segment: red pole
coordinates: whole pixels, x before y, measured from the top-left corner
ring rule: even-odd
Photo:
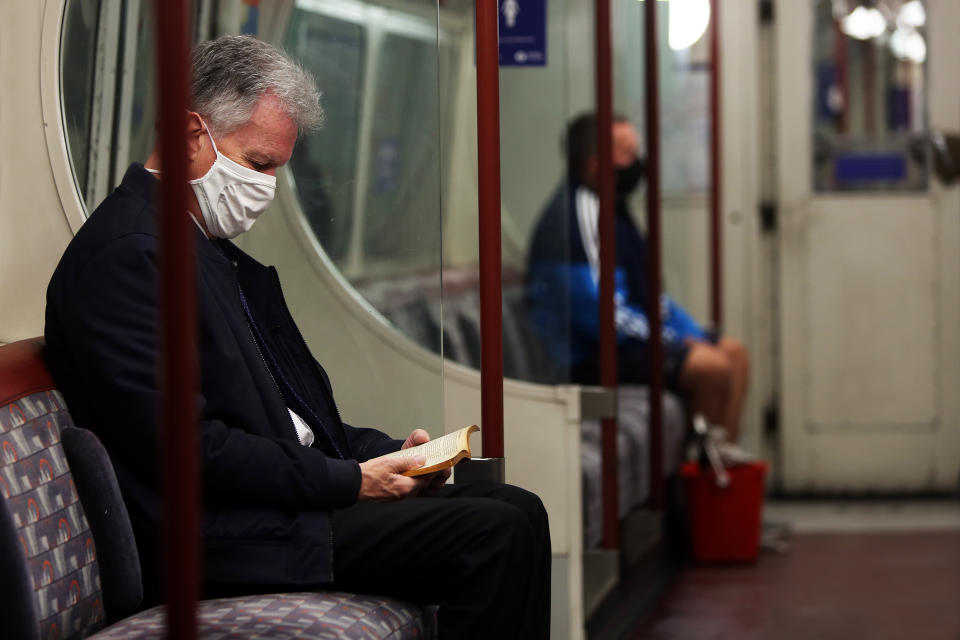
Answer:
[[[597,137],[599,213],[598,230],[600,249],[599,300],[600,352],[600,383],[615,394],[618,382],[617,370],[616,333],[614,315],[614,279],[616,256],[614,201],[612,86],[612,61],[610,0],[597,0],[595,4],[596,49]],[[604,522],[603,533],[603,548],[614,549],[619,547],[617,425],[616,417],[604,417],[602,421],[602,487]]]
[[[159,144],[162,180],[160,195],[161,222],[159,255],[160,271],[159,303],[161,464],[164,490],[163,567],[165,598],[168,605],[168,637],[191,640],[196,637],[195,618],[200,581],[199,490],[196,395],[197,391],[194,230],[187,213],[187,192],[185,118],[188,102],[188,0],[159,0],[154,3],[157,28],[157,61],[159,92]]]
[[[722,204],[721,136],[722,132],[720,84],[721,80],[719,10],[720,0],[711,0],[710,45],[711,72],[710,79],[710,128],[711,136],[710,155],[711,177],[710,210],[711,311],[711,321],[718,330],[722,327],[723,321],[722,301],[723,297],[722,268]]]
[[[498,0],[475,0],[476,29],[479,226],[481,329],[481,390],[482,450],[485,457],[502,458],[504,454],[503,425],[503,372],[502,327],[500,159],[499,120]]]
[[[649,285],[650,295],[648,312],[650,328],[650,437],[651,503],[655,510],[662,510],[664,503],[662,425],[663,367],[664,355],[663,350],[660,309],[661,287],[661,241],[660,218],[661,204],[660,181],[660,132],[657,21],[657,2],[648,0],[645,4],[645,60],[646,82],[646,131],[648,143],[648,158],[647,177],[648,181],[647,216],[649,255]]]

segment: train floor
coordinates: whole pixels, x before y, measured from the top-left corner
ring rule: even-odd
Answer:
[[[627,637],[653,640],[854,639],[960,640],[960,500],[927,500],[906,502],[832,502],[768,504],[764,519],[790,523],[789,547],[780,552],[763,550],[757,562],[749,566],[689,566],[678,571],[648,615]]]

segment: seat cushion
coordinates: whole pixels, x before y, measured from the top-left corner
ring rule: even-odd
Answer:
[[[143,591],[140,564],[131,524],[123,502],[117,479],[107,453],[98,439],[91,431],[76,427],[63,427],[61,431],[61,442],[74,478],[76,490],[84,507],[98,550],[97,558],[100,572],[104,606],[110,619],[123,618],[139,609],[143,598]]]
[[[254,595],[203,601],[198,604],[198,638],[209,639],[231,638],[308,639],[342,638],[375,639],[431,638],[436,636],[435,616],[428,610],[384,597],[333,592],[304,593]],[[165,606],[150,608],[91,637],[98,639],[165,639]]]
[[[2,575],[4,600],[0,605],[4,620],[15,619],[14,629],[6,628],[16,637],[64,638],[83,634],[101,627],[105,619],[96,547],[60,441],[61,429],[73,424],[62,398],[57,391],[40,391],[0,406],[0,507],[5,513],[0,519],[0,565],[5,571]]]

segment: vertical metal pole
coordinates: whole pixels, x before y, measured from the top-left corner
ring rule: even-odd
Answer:
[[[500,458],[504,457],[503,422],[503,373],[502,328],[500,161],[499,119],[498,0],[475,0],[477,75],[478,179],[481,328],[481,360],[482,448],[484,457]]]
[[[722,118],[720,89],[721,85],[720,30],[719,0],[711,0],[710,39],[710,58],[711,64],[710,87],[710,131],[711,135],[710,154],[711,179],[710,208],[711,320],[716,329],[722,328],[723,320],[722,302],[723,298],[722,241],[722,183],[721,152]]]
[[[598,232],[600,248],[599,318],[600,334],[600,383],[615,394],[618,382],[617,373],[616,334],[614,316],[614,278],[616,258],[613,152],[611,16],[610,0],[596,0],[595,9],[597,136],[597,154],[599,207]],[[619,548],[617,427],[616,417],[604,417],[602,421],[602,488],[604,520],[603,533],[603,547],[609,549]]]
[[[661,268],[661,239],[660,218],[661,204],[660,181],[660,127],[657,22],[657,2],[648,0],[645,4],[646,133],[648,142],[648,182],[647,217],[649,256],[649,266],[648,270],[650,295],[648,312],[650,328],[650,435],[651,503],[655,510],[662,510],[664,505],[662,425],[663,367],[664,356],[662,338],[660,306],[662,273]]]
[[[161,465],[164,491],[163,564],[165,599],[168,605],[168,637],[191,640],[196,637],[195,618],[200,581],[199,490],[196,395],[197,391],[194,230],[187,216],[187,192],[185,118],[188,102],[188,28],[188,0],[155,0],[158,81],[159,85],[159,142],[162,182],[160,197],[160,282],[159,301]]]

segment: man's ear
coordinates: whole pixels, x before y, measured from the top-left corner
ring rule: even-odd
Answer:
[[[195,112],[187,112],[186,128],[187,158],[189,162],[195,162],[208,139],[204,122],[199,114]]]

